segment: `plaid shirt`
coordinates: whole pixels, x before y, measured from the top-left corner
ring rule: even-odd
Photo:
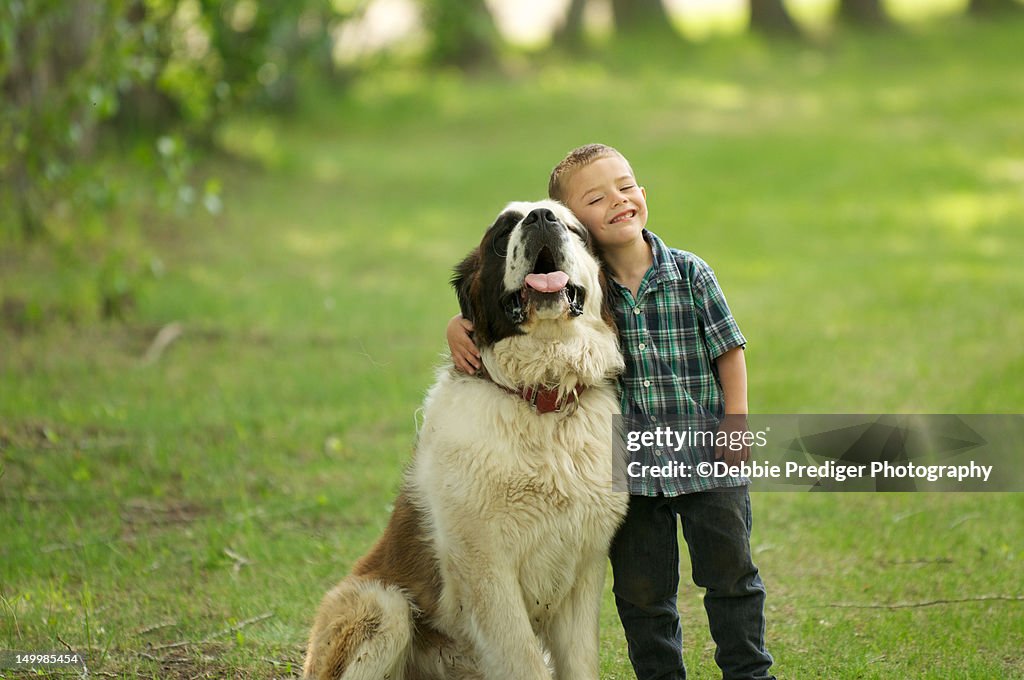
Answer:
[[[692,253],[668,248],[654,233],[644,230],[643,235],[653,251],[653,264],[642,279],[635,299],[629,289],[613,281],[616,290],[614,310],[626,367],[620,379],[621,409],[632,429],[641,422],[649,429],[672,424],[674,416],[696,416],[713,428],[724,415],[725,404],[715,359],[731,349],[745,345],[746,341],[732,315],[710,265]],[[741,477],[703,478],[695,474],[687,478],[666,477],[629,478],[629,492],[636,495],[675,495],[746,483]],[[632,457],[646,463],[663,464],[671,460],[688,462],[692,465],[709,454],[646,450]],[[687,418],[677,418],[675,422],[685,425]]]

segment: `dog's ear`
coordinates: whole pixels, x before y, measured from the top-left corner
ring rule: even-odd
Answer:
[[[599,272],[599,278],[602,294],[601,315],[603,320],[613,331],[618,332],[614,311],[616,302],[616,294],[614,290],[614,284],[606,270],[606,266],[602,260]]]
[[[451,283],[456,292],[462,317],[475,323],[474,313],[472,301],[472,289],[478,276],[481,259],[479,248],[475,249],[455,268]]]

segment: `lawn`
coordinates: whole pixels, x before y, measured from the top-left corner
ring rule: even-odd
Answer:
[[[339,92],[318,92],[287,119],[257,115],[228,121],[218,135],[224,150],[199,169],[223,182],[226,207],[222,215],[148,219],[142,234],[161,262],[125,323],[52,323],[22,332],[0,325],[0,650],[86,650],[91,673],[113,677],[293,677],[298,675],[313,608],[382,530],[414,440],[415,412],[444,353],[444,324],[457,309],[449,273],[507,201],[542,197],[549,169],[574,145],[601,140],[624,151],[649,195],[650,227],[672,245],[696,252],[713,265],[748,340],[751,409],[763,413],[1019,413],[1024,411],[1024,230],[1024,91],[1019,20],[990,25],[957,23],[909,34],[843,37],[827,47],[739,40],[703,45],[626,42],[589,58],[514,61],[503,78],[383,69]],[[850,494],[764,493],[755,495],[753,549],[768,589],[768,641],[781,678],[989,678],[1022,676],[1024,495],[1016,494]],[[684,558],[680,605],[691,678],[719,678],[701,604]],[[60,274],[32,255],[0,258],[0,294],[15,296],[56,286]],[[632,678],[610,593],[606,588],[602,633],[602,678]],[[143,359],[160,329],[177,322],[182,334],[150,362]],[[132,182],[133,168],[115,159],[108,170]]]

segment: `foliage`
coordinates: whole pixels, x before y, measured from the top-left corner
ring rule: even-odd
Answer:
[[[122,19],[126,4],[124,0],[98,4],[59,1],[35,2],[13,0],[0,8],[0,76],[4,96],[0,111],[0,165],[5,237],[15,236],[10,231],[20,229],[25,236],[38,236],[53,213],[69,205],[74,210],[88,205],[101,210],[109,206],[109,198],[98,179],[83,172],[75,160],[91,152],[95,145],[97,123],[116,113],[119,86],[139,76],[132,57],[138,52],[144,31]]]
[[[254,0],[145,0],[144,20],[157,26],[154,54],[159,66],[142,84],[142,88],[162,94],[193,133],[204,134],[222,116],[249,104],[287,105],[294,98],[298,79],[329,70],[330,58],[329,30],[332,22],[341,17],[326,0],[307,0],[283,3],[258,3]]]
[[[132,221],[117,211],[125,196],[122,189],[96,170],[97,150],[105,136],[146,149],[133,155],[155,181],[157,204],[182,210],[201,205],[214,210],[221,204],[214,183],[197,190],[190,168],[198,142],[209,138],[216,123],[230,112],[254,104],[286,105],[294,96],[296,80],[327,71],[330,23],[341,17],[326,0],[259,4],[252,0],[112,0],[108,2],[11,0],[0,5],[0,81],[4,95],[0,107],[0,243],[13,248],[41,241],[65,268],[77,270],[97,288],[99,311],[105,316],[121,316],[133,295],[132,272],[147,255],[136,247]]]

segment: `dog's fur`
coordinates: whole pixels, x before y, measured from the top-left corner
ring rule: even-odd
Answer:
[[[385,533],[348,576],[325,596],[312,628],[304,670],[307,678],[357,680],[536,680],[553,676],[562,680],[598,679],[598,616],[608,545],[626,509],[626,494],[612,493],[612,416],[619,409],[611,380],[623,367],[614,328],[604,306],[603,275],[587,244],[587,232],[564,206],[552,201],[509,204],[487,231],[478,247],[458,267],[453,281],[464,315],[472,320],[487,377],[465,375],[446,365],[427,395],[417,449]],[[525,386],[557,387],[562,395],[579,385],[587,388],[557,412],[540,413],[514,392]],[[539,290],[525,283],[528,274],[567,273],[569,282],[561,291]]]

